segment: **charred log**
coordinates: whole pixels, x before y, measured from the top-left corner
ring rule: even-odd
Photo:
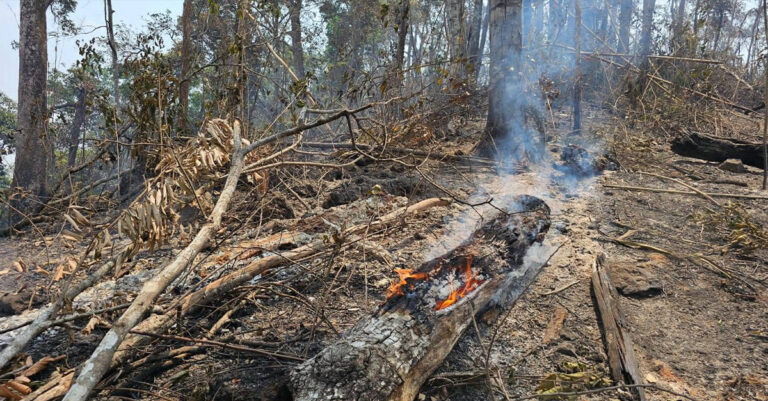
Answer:
[[[295,401],[324,400],[413,400],[421,386],[449,354],[475,314],[493,305],[507,306],[518,297],[535,277],[541,265],[524,261],[527,252],[531,246],[542,241],[549,227],[549,207],[537,198],[526,196],[518,199],[518,206],[509,213],[502,213],[484,224],[459,246],[442,256],[422,264],[417,269],[397,269],[400,279],[389,287],[387,300],[375,314],[358,322],[341,340],[327,347],[314,357],[300,365],[290,374],[289,387]]]
[[[764,163],[762,144],[753,143],[731,139],[714,137],[699,133],[694,132],[687,135],[676,138],[672,143],[671,150],[677,154],[688,157],[717,162],[722,162],[728,159],[741,159],[744,164],[763,169]]]

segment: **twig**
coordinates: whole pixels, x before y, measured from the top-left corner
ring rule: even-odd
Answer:
[[[639,171],[640,174],[652,176],[658,178],[672,181],[689,189],[693,191],[699,195],[715,204],[716,206],[721,207],[720,203],[718,202],[709,195],[690,185],[678,179],[664,176],[655,173],[645,172]]]
[[[695,398],[654,384],[624,384],[620,385],[573,392],[550,393],[542,394],[533,394],[513,399],[515,401],[519,401],[531,399],[543,398],[552,399],[560,397],[569,397],[573,396],[593,394],[627,388],[649,388],[664,392],[693,401],[699,401]]]
[[[166,335],[134,330],[130,330],[130,333],[138,335],[162,339],[196,343],[206,345],[210,345],[243,352],[247,352],[282,359],[290,360],[298,362],[303,362],[305,359],[295,355],[268,351],[266,350],[231,344],[213,340],[193,338],[174,335]]]
[[[579,283],[580,281],[581,280],[576,280],[574,281],[569,283],[557,289],[540,294],[540,296],[547,296],[556,294],[566,290],[567,289]]]
[[[119,305],[88,312],[67,316],[53,321],[49,321],[46,323],[47,327],[51,327],[59,325],[68,322],[86,317],[90,317],[98,314],[105,313],[127,308],[130,304],[128,303]],[[13,331],[32,324],[35,320],[30,320],[12,327],[0,330],[0,334],[2,334]]]
[[[690,192],[658,188],[641,187],[612,184],[601,184],[606,188],[636,191],[640,191],[686,195],[693,195],[700,196],[700,194],[695,192]],[[768,196],[724,193],[704,193],[712,198],[716,197],[757,200],[768,200]]]

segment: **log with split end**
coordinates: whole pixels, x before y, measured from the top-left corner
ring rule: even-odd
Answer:
[[[326,400],[413,400],[421,386],[449,354],[476,313],[499,301],[506,307],[519,296],[535,277],[542,263],[527,263],[525,256],[530,247],[541,242],[549,227],[549,209],[544,202],[536,198],[525,196],[518,200],[516,213],[500,214],[486,222],[458,247],[440,257],[422,264],[417,268],[398,268],[397,277],[386,293],[388,297],[376,313],[360,321],[339,341],[329,346],[291,372],[288,386],[295,401]]]

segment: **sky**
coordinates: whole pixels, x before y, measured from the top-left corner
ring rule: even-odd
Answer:
[[[48,49],[48,60],[50,69],[56,67],[61,70],[65,70],[75,63],[79,56],[76,40],[84,40],[92,37],[105,35],[104,20],[104,0],[78,0],[77,8],[71,17],[76,26],[82,27],[83,32],[94,31],[89,34],[83,34],[76,37],[58,38],[49,36]],[[18,89],[18,51],[11,46],[12,42],[18,40],[19,9],[19,0],[0,0],[0,91],[17,101]],[[139,28],[145,25],[144,16],[153,13],[162,12],[169,10],[173,16],[180,16],[184,0],[112,0],[115,23],[122,24]],[[49,32],[57,32],[57,27],[49,11],[47,20]]]

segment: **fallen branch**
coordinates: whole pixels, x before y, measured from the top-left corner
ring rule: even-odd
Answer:
[[[716,206],[721,207],[720,203],[715,200],[709,195],[686,183],[682,181],[675,178],[668,177],[654,173],[644,172],[641,171],[640,174],[651,176],[661,179],[669,180],[687,188],[699,195],[715,204]]]
[[[542,398],[545,399],[557,399],[561,397],[566,398],[582,395],[594,394],[622,389],[653,389],[667,393],[693,401],[698,401],[697,399],[687,395],[653,384],[623,384],[619,385],[599,388],[572,392],[549,393],[533,394],[512,399],[515,401],[519,401]]]
[[[64,401],[81,401],[87,399],[90,393],[111,366],[113,355],[129,332],[140,320],[152,306],[157,298],[164,290],[172,282],[182,273],[202,250],[209,245],[211,238],[220,228],[223,215],[227,209],[243,169],[243,160],[245,153],[242,147],[239,123],[236,122],[233,131],[234,146],[229,175],[222,191],[211,214],[210,221],[201,228],[188,246],[177,255],[173,262],[167,265],[155,276],[145,283],[131,305],[115,323],[85,364],[74,383],[65,397]],[[218,124],[225,129],[231,129],[221,120],[215,120],[212,124]]]
[[[332,242],[318,240],[282,254],[274,254],[257,260],[238,270],[233,272],[210,283],[204,287],[184,297],[173,306],[168,308],[168,312],[151,316],[138,325],[136,329],[143,332],[161,333],[165,331],[176,322],[177,315],[183,316],[219,299],[226,293],[260,275],[264,276],[270,274],[278,267],[293,263],[298,260],[310,257],[337,245]],[[347,237],[401,221],[407,216],[433,207],[450,205],[450,200],[442,198],[431,198],[409,206],[396,210],[369,224],[361,224],[345,230],[339,237]],[[131,350],[146,343],[146,339],[138,336],[131,336],[125,340],[114,357],[113,366],[116,366],[126,360]]]
[[[254,348],[207,339],[202,339],[186,337],[174,335],[167,335],[131,330],[130,333],[138,335],[170,340],[194,343],[219,347],[233,350],[241,352],[253,353],[278,359],[283,359],[298,362],[303,362],[305,359],[295,355],[269,351],[261,349]]]
[[[421,157],[427,157],[438,160],[471,162],[489,165],[495,165],[499,164],[492,160],[469,156],[451,155],[417,150],[413,149],[387,148],[385,152],[390,152],[396,154],[420,156]],[[303,146],[321,149],[356,149],[356,147],[370,152],[377,149],[373,146],[364,144],[339,143],[307,142],[303,142]]]
[[[601,184],[606,188],[636,191],[640,191],[662,193],[678,194],[682,195],[701,196],[700,193],[666,189],[622,185],[612,184]],[[768,200],[768,196],[756,195],[721,193],[705,193],[705,195],[712,197],[734,198],[739,199],[764,200]]]
[[[6,366],[10,360],[14,358],[33,338],[51,326],[51,322],[54,317],[62,307],[72,302],[73,299],[83,291],[91,286],[109,272],[111,271],[115,264],[114,260],[104,264],[97,270],[89,274],[86,278],[67,290],[66,292],[53,303],[42,310],[36,319],[28,324],[25,330],[15,336],[12,343],[5,347],[0,354],[0,370]]]

